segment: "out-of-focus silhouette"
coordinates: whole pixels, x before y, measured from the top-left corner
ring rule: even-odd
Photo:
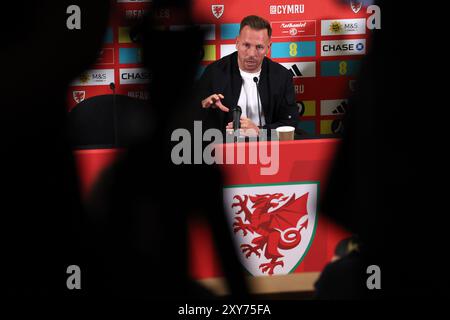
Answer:
[[[176,128],[193,126],[193,118],[190,91],[197,70],[203,39],[199,31],[190,27],[183,31],[171,32],[157,29],[150,13],[140,28],[143,44],[145,66],[153,75],[149,87],[152,103],[148,113],[142,112],[141,117],[148,117],[147,131],[139,133],[135,142],[96,186],[85,211],[80,199],[76,174],[68,132],[65,98],[68,83],[94,62],[102,41],[109,16],[109,1],[77,1],[83,13],[81,30],[71,31],[66,28],[66,8],[74,3],[42,1],[29,8],[27,19],[8,34],[6,47],[2,49],[2,61],[8,61],[4,71],[11,77],[1,85],[3,98],[2,107],[4,125],[0,126],[0,132],[5,139],[0,152],[3,192],[0,199],[2,206],[2,289],[8,296],[64,296],[79,295],[87,297],[117,296],[122,297],[181,298],[211,297],[210,293],[191,280],[188,273],[187,214],[202,214],[211,224],[230,292],[235,296],[245,296],[247,291],[242,272],[226,225],[222,197],[221,173],[214,167],[173,165],[170,156],[172,131]],[[169,6],[190,26],[189,1],[153,1],[152,6],[156,10],[163,5]],[[67,267],[73,264],[80,266],[82,273],[82,290],[69,291],[66,286]],[[23,74],[30,74],[39,78],[34,83],[24,84]],[[165,51],[154,50],[155,43]],[[29,52],[36,54],[29,60]],[[176,79],[170,75],[179,73]],[[177,48],[183,48],[182,55]]]
[[[85,100],[76,105],[69,113],[68,118],[69,131],[73,147],[78,148],[124,148],[138,142],[154,133],[150,131],[154,126],[153,122],[157,120],[152,115],[147,101],[142,100],[123,95],[111,95],[105,95],[95,96]]]
[[[2,191],[0,195],[1,212],[0,235],[2,258],[0,269],[2,276],[2,294],[9,296],[60,296],[82,294],[83,291],[69,291],[66,286],[67,267],[74,264],[84,267],[81,246],[81,240],[84,225],[74,163],[67,133],[66,89],[68,84],[95,60],[103,38],[109,16],[109,0],[93,1],[30,1],[24,3],[23,10],[17,11],[17,3],[10,2],[2,4],[1,19],[2,41],[0,57],[4,74],[0,87],[1,95],[2,124],[0,130],[2,141],[0,152],[0,163]],[[82,7],[82,30],[69,30],[66,25],[66,8],[75,3]]]
[[[315,284],[315,298],[320,300],[359,299],[363,297],[365,292],[365,282],[361,281],[362,275],[362,261],[360,252],[361,248],[361,244],[357,236],[351,236],[340,241],[336,246],[333,258],[331,262],[325,266],[319,278]]]
[[[441,260],[446,248],[445,234],[446,226],[443,222],[445,207],[445,197],[441,182],[448,167],[443,160],[443,129],[445,125],[445,117],[434,113],[429,121],[423,117],[445,103],[445,83],[436,77],[441,67],[438,62],[442,55],[441,51],[422,50],[420,55],[410,59],[410,52],[416,50],[420,41],[434,42],[440,21],[433,6],[417,5],[407,1],[398,2],[384,1],[380,3],[382,28],[373,32],[370,52],[364,62],[358,82],[357,92],[350,102],[350,110],[345,119],[343,141],[331,174],[323,205],[324,212],[353,232],[357,233],[364,244],[359,270],[354,271],[354,280],[364,284],[369,276],[367,266],[378,265],[381,271],[381,290],[371,290],[364,288],[363,292],[353,292],[353,296],[364,298],[440,297],[448,294],[448,279],[445,275],[447,271]],[[412,21],[418,21],[429,16],[435,23],[433,31],[399,32]],[[331,280],[327,287],[339,286],[339,281],[333,284]],[[343,276],[351,271],[342,268]]]

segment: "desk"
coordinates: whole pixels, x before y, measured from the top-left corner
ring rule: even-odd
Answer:
[[[241,259],[253,281],[255,293],[265,293],[287,291],[293,291],[292,276],[306,281],[299,281],[298,290],[311,290],[313,283],[323,268],[332,258],[336,244],[348,235],[346,231],[336,226],[320,214],[320,198],[323,193],[329,168],[339,142],[336,138],[279,142],[279,161],[278,172],[272,175],[261,175],[261,164],[243,164],[231,163],[219,165],[223,171],[225,180],[224,201],[228,212],[230,233],[236,217],[241,216],[245,222],[244,213],[236,214],[240,206],[232,206],[237,200],[236,196],[242,198],[248,196],[247,208],[255,215],[254,201],[259,201],[255,197],[263,195],[269,197],[276,195],[270,203],[279,205],[274,210],[281,207],[289,201],[297,201],[297,208],[303,207],[304,212],[298,220],[301,239],[296,248],[284,249],[280,247],[273,249],[283,256],[277,259],[273,258],[274,251],[269,252],[270,243],[282,243],[275,234],[270,235],[271,239],[259,248],[260,258],[253,254],[248,258],[243,253]],[[220,283],[222,273],[216,259],[209,228],[200,222],[193,222],[190,226],[190,267],[192,276],[219,292],[225,292]],[[87,192],[101,170],[110,164],[117,155],[117,151],[109,149],[75,151],[75,157],[79,168],[82,191]],[[216,156],[225,155],[234,148],[236,156],[238,147],[244,147],[248,151],[257,143],[219,145]],[[250,244],[260,234],[248,232],[246,238],[241,230],[234,233],[237,245]],[[295,242],[295,232],[283,235],[285,241]],[[297,200],[308,193],[308,199],[301,204]],[[276,266],[266,266],[265,271],[261,269],[261,264],[269,264],[274,261]],[[280,225],[279,234],[286,232]],[[283,266],[277,263],[283,261]],[[274,275],[268,275],[272,271]],[[270,208],[267,213],[271,213]]]

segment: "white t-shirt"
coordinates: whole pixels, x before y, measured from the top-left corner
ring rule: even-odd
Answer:
[[[259,79],[261,70],[256,73],[249,73],[244,71],[240,69],[240,73],[243,81],[241,90],[238,102],[238,106],[240,106],[242,110],[242,116],[249,118],[252,122],[258,126],[260,125],[259,121],[258,104],[258,96],[256,84],[252,78],[257,77],[259,82]],[[265,125],[265,119],[263,114],[261,101],[259,98],[259,103],[261,115],[261,126]]]

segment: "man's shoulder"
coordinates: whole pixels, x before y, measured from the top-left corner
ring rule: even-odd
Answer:
[[[268,58],[265,58],[268,72],[273,76],[284,77],[289,77],[292,75],[291,74],[288,69],[286,69],[283,65]]]

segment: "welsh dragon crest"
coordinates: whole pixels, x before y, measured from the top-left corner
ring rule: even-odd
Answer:
[[[280,250],[285,253],[298,247],[302,240],[302,234],[308,226],[308,223],[316,223],[313,221],[309,222],[307,207],[309,194],[308,192],[297,198],[294,192],[291,196],[287,196],[283,193],[263,194],[257,194],[253,195],[247,194],[235,195],[231,207],[235,210],[233,221],[233,231],[236,236],[240,234],[245,241],[239,247],[247,260],[253,255],[268,262],[263,263],[259,263],[259,268],[262,272],[272,276],[276,268],[284,266],[285,255]],[[249,199],[252,204],[249,208]],[[248,239],[251,234],[252,240]]]

